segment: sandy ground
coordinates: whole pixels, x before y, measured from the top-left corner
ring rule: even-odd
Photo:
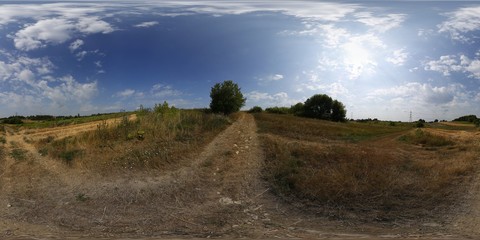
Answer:
[[[23,160],[14,159],[7,153],[0,159],[0,239],[46,239],[113,238],[117,239],[142,238],[215,238],[348,239],[462,239],[462,229],[478,226],[480,215],[480,194],[473,194],[467,202],[479,211],[467,212],[454,222],[457,228],[433,223],[413,223],[409,225],[388,225],[345,222],[306,211],[301,205],[295,206],[287,204],[277,198],[261,178],[261,172],[264,156],[258,139],[256,123],[251,115],[243,114],[238,120],[213,140],[198,156],[192,157],[191,162],[187,167],[167,172],[154,171],[125,173],[120,176],[103,177],[69,167],[59,162],[40,155],[28,139],[38,139],[54,134],[57,138],[95,129],[97,123],[91,123],[80,126],[71,126],[33,132],[7,130],[5,135],[7,140],[6,153],[22,148],[27,158]],[[480,193],[480,185],[474,185],[471,192]],[[475,230],[466,236],[479,236]]]

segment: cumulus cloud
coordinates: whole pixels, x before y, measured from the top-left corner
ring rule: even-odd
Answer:
[[[398,66],[402,66],[405,62],[408,57],[408,53],[406,52],[404,48],[401,49],[393,50],[392,55],[393,56],[387,57],[386,61]]]
[[[477,52],[477,58],[472,59],[467,56],[462,54],[460,55],[446,55],[442,56],[437,60],[432,60],[424,63],[424,70],[436,71],[441,73],[445,76],[449,76],[453,72],[462,72],[468,74],[469,77],[473,78],[480,79],[480,59],[478,59],[479,54]]]
[[[461,96],[465,88],[461,85],[456,84],[452,84],[444,86],[432,86],[431,84],[423,83],[413,82],[407,84],[384,89],[378,89],[369,94],[370,97],[385,97],[388,99],[401,99],[402,102],[412,101],[416,103],[425,104],[430,104],[439,105],[451,103],[455,98]]]
[[[15,47],[21,50],[28,51],[44,47],[48,44],[60,44],[72,38],[77,33],[89,34],[98,33],[109,33],[113,31],[113,28],[107,23],[95,17],[87,17],[74,20],[70,19],[56,18],[40,20],[33,24],[27,26],[20,30],[13,36]],[[70,49],[74,48],[78,45],[70,45]],[[79,44],[78,40],[73,43]],[[80,43],[77,48],[81,46]]]
[[[159,24],[159,22],[157,21],[150,21],[148,22],[143,22],[139,24],[134,25],[134,27],[142,28],[146,28],[154,26]]]
[[[48,58],[30,58],[23,56],[12,56],[6,61],[0,61],[0,79],[2,86],[0,90],[0,96],[5,97],[1,102],[10,109],[17,111],[20,109],[31,112],[37,112],[40,110],[46,110],[50,106],[50,110],[54,110],[59,107],[68,106],[75,104],[81,106],[89,103],[98,91],[97,81],[86,82],[84,83],[78,81],[69,75],[61,77],[57,77],[50,75],[55,66],[50,62]]]
[[[447,20],[438,25],[437,25],[439,33],[448,33],[452,39],[463,42],[470,42],[473,40],[466,34],[469,32],[476,31],[480,30],[480,6],[476,6],[472,7],[466,7],[458,9],[454,11],[444,14],[449,17]]]

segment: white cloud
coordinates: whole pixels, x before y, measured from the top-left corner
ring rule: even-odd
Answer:
[[[260,83],[260,84],[268,82],[277,81],[279,81],[285,78],[284,77],[282,74],[272,74],[264,77],[258,78],[258,79]]]
[[[310,83],[306,83],[302,84],[302,91],[304,89],[312,91],[316,91],[320,90],[335,98],[337,98],[341,96],[346,96],[349,94],[349,90],[342,84],[338,82],[333,82],[335,83],[326,84]]]
[[[76,29],[82,33],[88,34],[101,33],[105,34],[110,33],[114,31],[113,27],[108,23],[102,20],[101,20],[97,17],[88,17],[84,18],[80,18],[77,24],[76,25]]]
[[[471,59],[467,56],[462,54],[463,55],[445,55],[440,57],[439,60],[432,60],[424,63],[424,69],[427,70],[441,72],[445,76],[449,76],[453,72],[462,72],[468,74],[468,76],[473,78],[480,79],[480,59]]]
[[[392,56],[388,57],[387,57],[386,61],[398,66],[402,66],[405,62],[408,57],[409,53],[405,51],[405,48],[401,48],[403,49],[398,49],[393,51]]]
[[[294,99],[290,98],[288,94],[284,92],[280,92],[273,94],[267,93],[265,92],[253,91],[246,94],[245,95],[247,99],[246,103],[247,107],[259,106],[266,107],[271,107],[275,106],[282,107],[289,107],[299,102],[301,102],[301,100]]]
[[[47,58],[30,58],[23,56],[12,56],[6,61],[0,61],[0,80],[3,86],[0,90],[0,96],[8,98],[0,100],[6,108],[1,110],[19,111],[20,110],[30,113],[37,113],[40,111],[48,111],[58,113],[59,107],[66,107],[64,111],[68,111],[72,105],[81,106],[88,104],[98,92],[97,81],[82,83],[76,80],[71,76],[68,75],[60,78],[49,75],[55,67]]]
[[[463,42],[472,42],[471,38],[465,35],[468,32],[480,30],[480,6],[473,7],[467,7],[458,9],[452,12],[446,13],[446,16],[448,16],[448,20],[443,22],[437,26],[439,30],[437,31],[440,33],[448,33],[452,39]]]
[[[389,30],[400,26],[402,22],[404,22],[406,15],[404,14],[387,14],[383,16],[375,16],[370,12],[358,12],[360,13],[356,13],[353,15],[357,18],[356,21],[360,22],[368,26],[373,28],[375,30],[381,32],[385,32]]]
[[[66,19],[60,18],[44,19],[40,20],[33,24],[27,26],[20,30],[13,36],[15,47],[21,50],[28,51],[44,47],[48,44],[60,44],[72,38],[77,33],[91,34],[96,33],[109,33],[113,31],[113,28],[107,23],[95,17],[84,17],[86,18],[74,19]],[[70,45],[70,49],[74,48],[78,45]],[[78,40],[73,43],[79,44]],[[81,46],[80,43],[77,48]]]
[[[130,97],[137,91],[130,89],[125,89],[125,90],[118,92],[113,96],[121,97],[125,97],[123,98]]]
[[[382,89],[378,89],[369,94],[369,97],[381,97],[389,99],[396,99],[396,100],[404,103],[425,104],[444,105],[453,102],[456,97],[460,97],[465,90],[463,86],[458,84],[452,84],[445,86],[433,86],[429,84],[425,83],[412,82],[407,84],[390,88]]]
[[[164,98],[169,97],[180,96],[182,93],[171,86],[169,85],[160,84],[157,84],[153,85],[150,91],[151,95],[156,98]]]
[[[26,27],[16,33],[14,39],[15,47],[18,49],[27,51],[43,47],[45,46],[45,43],[50,43],[57,44],[62,43],[71,38],[71,34],[74,29],[72,22],[64,19],[48,19],[44,20],[41,20],[34,24]]]
[[[142,28],[146,28],[154,26],[159,24],[159,22],[155,21],[151,21],[147,22],[143,22],[139,24],[133,26],[135,27]]]
[[[76,40],[70,44],[69,48],[71,52],[73,52],[80,48],[84,43],[84,41],[80,39],[78,39]]]

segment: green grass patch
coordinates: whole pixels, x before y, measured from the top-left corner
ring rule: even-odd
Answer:
[[[357,122],[345,122],[345,123],[305,118],[289,115],[281,115],[265,113],[259,113],[254,115],[261,133],[270,133],[290,138],[314,141],[318,141],[326,139],[335,140],[341,140],[353,142],[358,142],[390,134],[392,133],[404,131],[410,128],[413,125],[406,123],[396,123],[393,125],[389,122],[384,122],[376,121],[363,123]]]
[[[436,135],[420,129],[417,129],[412,133],[404,135],[399,138],[400,141],[403,141],[408,143],[417,145],[421,145],[425,147],[440,147],[454,145],[454,142],[442,136]]]
[[[18,161],[23,161],[27,159],[27,155],[28,151],[25,150],[20,148],[15,148],[11,151],[10,155],[12,158]]]

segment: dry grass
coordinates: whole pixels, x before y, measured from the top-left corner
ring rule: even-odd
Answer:
[[[301,201],[309,206],[314,206],[315,210],[339,217],[346,217],[348,212],[356,212],[355,216],[368,221],[391,221],[401,219],[409,219],[424,216],[436,212],[445,211],[462,194],[460,186],[468,182],[478,155],[474,146],[461,150],[449,148],[453,141],[424,132],[406,136],[413,143],[417,142],[437,147],[437,151],[431,151],[398,141],[398,135],[408,131],[404,128],[399,128],[397,133],[386,124],[375,129],[368,125],[353,125],[312,120],[306,123],[305,119],[276,115],[259,114],[255,116],[263,133],[261,137],[266,154],[266,161],[264,175],[279,195],[294,202]],[[347,138],[342,138],[346,134],[353,134],[364,141],[353,143]],[[316,136],[313,132],[321,136]]]
[[[129,121],[126,116],[119,125],[109,126],[106,121],[99,124],[96,130],[61,139],[55,139],[51,137],[44,138],[37,142],[37,147],[41,153],[63,161],[69,165],[108,173],[109,171],[122,169],[126,170],[154,168],[162,169],[179,163],[191,153],[208,142],[228,125],[229,121],[227,117],[195,111],[180,110],[167,107],[156,111],[143,113],[134,121]]]

